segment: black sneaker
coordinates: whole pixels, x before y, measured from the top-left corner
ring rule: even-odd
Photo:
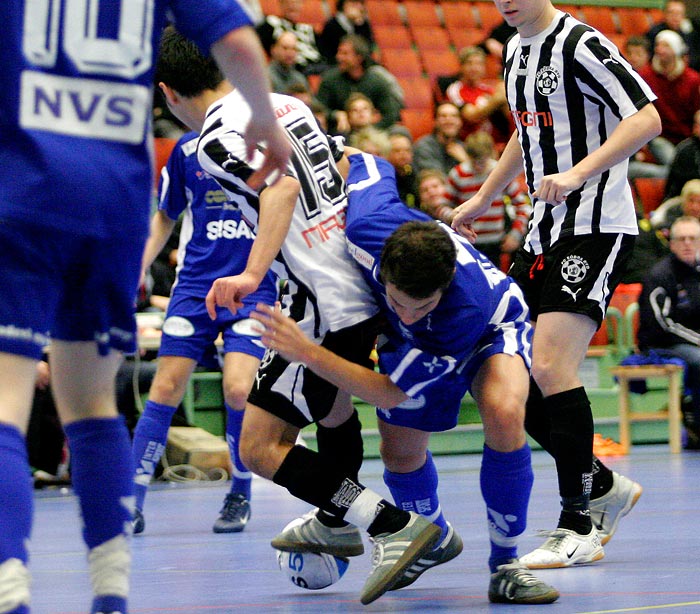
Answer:
[[[145,526],[145,519],[143,513],[139,508],[135,508],[133,515],[132,522],[132,527],[134,535],[143,533]]]
[[[227,533],[242,532],[250,518],[250,503],[242,494],[236,493],[226,495],[219,517],[215,522],[212,530],[216,533]]]

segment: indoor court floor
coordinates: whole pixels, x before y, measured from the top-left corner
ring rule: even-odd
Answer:
[[[562,598],[550,606],[489,605],[486,597],[488,544],[485,515],[479,491],[479,455],[440,456],[435,458],[440,474],[440,495],[446,515],[464,539],[464,552],[453,561],[427,572],[411,587],[387,594],[368,606],[361,606],[358,596],[370,567],[369,546],[363,556],[352,559],[346,575],[336,584],[320,591],[308,591],[292,585],[278,568],[269,540],[290,520],[310,509],[278,486],[258,478],[253,481],[252,518],[244,533],[216,535],[210,530],[228,486],[221,484],[157,484],[149,493],[145,509],[146,531],[133,539],[131,614],[317,613],[322,614],[361,612],[479,613],[550,612],[554,614],[594,614],[632,612],[700,613],[700,451],[671,455],[667,446],[635,446],[628,457],[604,459],[608,465],[641,483],[645,490],[635,509],[622,521],[607,548],[605,559],[594,565],[538,572],[541,577],[558,588]],[[33,614],[85,614],[90,600],[85,559],[75,498],[67,491],[42,491],[37,494],[30,566],[33,574]],[[520,543],[521,555],[540,545],[537,529],[554,529],[559,509],[554,464],[542,451],[532,453],[535,476],[528,528]],[[364,483],[386,495],[380,460],[365,461],[361,475]]]

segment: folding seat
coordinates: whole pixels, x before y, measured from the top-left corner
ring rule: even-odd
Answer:
[[[462,29],[469,30],[479,28],[478,14],[471,2],[448,0],[443,0],[440,5],[446,27],[449,29]]]
[[[442,27],[423,26],[412,28],[413,38],[420,53],[426,50],[446,50],[450,49],[450,39],[446,30]]]
[[[401,109],[401,122],[409,131],[415,140],[423,136],[432,132],[434,125],[434,115],[430,110],[424,109]]]
[[[366,0],[365,4],[370,21],[373,27],[379,25],[404,25],[399,8],[399,3],[395,0]]]
[[[389,48],[381,50],[381,62],[394,76],[399,77],[421,76],[423,72],[421,61],[416,51],[412,49],[394,49]]]
[[[402,25],[398,26],[394,25],[373,25],[373,33],[375,41],[380,50],[391,48],[394,49],[412,49],[412,41],[410,33],[407,27]]]
[[[645,35],[651,26],[651,22],[648,13],[642,9],[634,7],[617,7],[617,12],[622,33],[628,36],[635,35]]]
[[[430,114],[433,114],[434,102],[433,93],[430,80],[426,77],[421,76],[419,77],[396,77],[404,92],[404,100],[406,108],[419,109],[427,109]]]
[[[439,27],[442,25],[436,11],[436,7],[433,2],[426,0],[404,0],[403,5],[406,15],[406,20],[410,27]]]
[[[483,31],[479,29],[473,28],[454,27],[447,25],[446,29],[452,43],[457,50],[470,46],[475,46],[481,43],[486,37]]]
[[[474,5],[479,13],[479,20],[482,30],[484,30],[486,34],[490,33],[492,29],[503,21],[503,18],[493,3],[489,2],[476,2]]]
[[[421,53],[424,67],[426,71],[431,78],[435,78],[438,76],[455,74],[459,71],[460,67],[457,56],[452,50],[426,50]]]
[[[581,9],[584,22],[606,35],[611,34],[615,34],[619,32],[617,17],[612,7],[604,6],[583,6]]]

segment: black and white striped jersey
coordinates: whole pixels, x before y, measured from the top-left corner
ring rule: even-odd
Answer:
[[[632,115],[657,97],[621,55],[616,47],[600,33],[563,12],[558,12],[547,29],[532,37],[524,38],[517,34],[509,40],[504,51],[505,81],[508,101],[522,147],[527,185],[531,195],[544,176],[568,170],[604,143],[622,120]],[[563,205],[554,206],[533,197],[533,209],[524,248],[537,254],[546,250],[559,239],[574,235],[605,233],[638,234],[633,200],[627,177],[628,165],[625,161],[590,179],[579,189],[571,193]]]
[[[307,105],[295,98],[272,93],[271,101],[277,117],[289,136],[293,150],[286,174],[299,180],[301,188],[288,233],[274,269],[282,279],[290,280],[297,287],[303,287],[308,300],[306,316],[294,319],[314,322],[313,329],[306,329],[315,337],[359,323],[374,315],[378,310],[370,291],[347,249],[345,234],[347,198],[344,182],[334,162],[343,152],[319,127]],[[198,157],[202,168],[215,177],[230,198],[238,204],[246,220],[258,231],[258,196],[245,183],[252,172],[263,164],[263,155],[259,150],[250,162],[246,160],[246,145],[243,137],[250,117],[250,108],[238,92],[234,91],[213,104],[208,111],[198,146]]]

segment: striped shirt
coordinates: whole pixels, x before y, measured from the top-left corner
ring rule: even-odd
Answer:
[[[523,152],[526,181],[531,195],[537,189],[543,176],[565,172],[601,146],[623,119],[631,116],[656,98],[650,88],[632,68],[610,41],[601,34],[567,14],[557,11],[557,15],[545,30],[532,37],[524,38],[517,34],[509,40],[504,51],[506,94]],[[533,214],[524,248],[539,255],[559,239],[576,235],[611,233],[638,234],[633,198],[627,179],[627,162],[623,161],[589,180],[567,197],[565,204],[554,206],[533,197]]]
[[[509,184],[503,194],[493,202],[488,210],[474,222],[473,227],[477,234],[476,245],[498,243],[504,235],[506,218],[511,215],[511,229],[519,241],[525,235],[529,218],[532,210],[529,198],[523,189],[520,180],[515,180]],[[477,193],[488,176],[497,164],[497,160],[489,160],[484,173],[476,173],[469,161],[461,163],[453,168],[448,175],[448,195],[453,205],[457,206]],[[510,210],[506,211],[506,203]]]

